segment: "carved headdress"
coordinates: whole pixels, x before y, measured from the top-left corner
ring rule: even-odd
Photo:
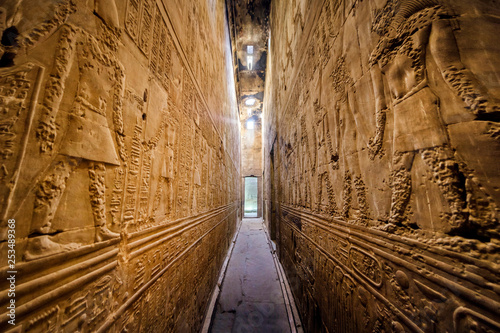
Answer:
[[[438,0],[403,0],[398,3],[395,15],[390,25],[393,29],[397,29],[403,22],[414,14],[424,9],[433,7],[439,5]]]
[[[372,26],[372,30],[381,36],[387,35],[390,30],[395,31],[398,29],[403,22],[414,14],[424,9],[439,5],[438,0],[387,0],[385,6],[375,12],[375,18]]]
[[[369,61],[370,65],[374,65],[377,61],[382,60],[387,63],[394,52],[394,48],[402,44],[403,40],[407,38],[414,29],[420,26],[428,25],[440,11],[431,9],[441,7],[438,0],[388,0],[383,8],[375,12],[375,18],[372,26],[372,30],[382,37],[370,57]],[[424,13],[418,17],[411,17],[420,12]],[[406,28],[403,25],[408,24]],[[409,26],[413,28],[408,30]]]

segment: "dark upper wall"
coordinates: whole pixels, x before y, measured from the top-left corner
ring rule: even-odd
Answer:
[[[273,1],[271,9],[271,36],[264,106],[266,133],[264,152],[266,216],[275,216],[279,255],[286,269],[306,327],[311,333],[322,330],[348,332],[395,331],[440,331],[499,330],[499,235],[498,206],[500,202],[498,160],[500,153],[498,138],[500,101],[500,67],[498,43],[500,4],[490,1],[357,1],[298,1]]]
[[[132,0],[128,1],[96,0],[26,1],[1,1],[0,29],[9,32],[2,37],[0,79],[1,222],[0,263],[2,276],[6,276],[8,247],[7,219],[15,219],[16,259],[16,323],[21,332],[84,331],[197,331],[239,217],[240,165],[240,137],[228,32],[224,2]],[[7,330],[8,283],[1,281],[2,299],[0,330]]]

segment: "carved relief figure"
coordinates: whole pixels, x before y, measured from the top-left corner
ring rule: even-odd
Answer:
[[[353,219],[365,225],[368,217],[368,210],[364,182],[362,177],[358,153],[358,146],[357,141],[359,116],[355,108],[353,88],[354,82],[352,78],[347,72],[344,57],[340,57],[331,74],[336,98],[334,109],[334,118],[336,131],[335,136],[337,159],[339,159],[339,151],[342,155],[344,173],[343,198],[342,209],[340,213],[343,218],[348,219]]]
[[[70,1],[62,1],[49,7],[47,2],[40,1],[40,6],[47,5],[49,9],[46,14],[33,17],[33,12],[23,13],[22,1],[0,1],[0,29],[2,35],[0,47],[0,67],[8,67],[2,70],[2,82],[0,82],[0,103],[2,107],[3,115],[1,120],[0,139],[1,146],[0,155],[2,162],[0,169],[0,179],[4,182],[0,192],[2,197],[0,200],[2,208],[2,224],[0,228],[0,239],[6,239],[6,230],[7,216],[12,213],[9,209],[14,208],[13,199],[19,191],[25,190],[26,186],[20,188],[17,181],[24,164],[24,158],[27,148],[27,141],[31,127],[31,120],[27,121],[33,117],[40,82],[42,76],[33,77],[37,70],[32,63],[22,63],[26,59],[20,60],[16,59],[18,53],[29,53],[38,42],[51,34],[65,22],[70,14],[75,11],[75,4]],[[28,105],[28,98],[36,98],[31,101],[32,106]]]
[[[393,169],[392,196],[389,223],[385,229],[390,230],[393,226],[407,224],[406,215],[412,189],[411,171],[416,154],[420,154],[424,162],[430,170],[442,194],[449,206],[451,214],[444,214],[442,230],[455,233],[468,227],[468,213],[466,209],[464,178],[459,169],[452,150],[440,115],[439,98],[428,84],[426,62],[429,56],[432,56],[445,80],[457,95],[461,97],[468,109],[475,114],[487,112],[488,106],[486,97],[476,88],[474,76],[462,64],[451,26],[451,20],[443,7],[434,0],[409,0],[399,1],[389,0],[384,8],[378,13],[372,29],[382,37],[370,58],[376,101],[377,128],[375,137],[370,140],[369,147],[373,158],[380,153],[384,134],[385,113],[391,105],[394,113],[393,154]],[[452,78],[461,75],[461,81],[470,83],[466,90],[452,83]],[[384,91],[384,78],[385,78],[388,91]]]
[[[317,173],[318,186],[317,190],[318,194],[317,202],[317,211],[321,213],[335,214],[337,207],[334,193],[330,176],[330,168],[334,169],[338,168],[337,163],[338,158],[337,151],[334,152],[334,149],[330,135],[329,116],[320,105],[319,99],[314,102],[316,130],[317,141]]]
[[[162,167],[161,172],[161,176],[164,180],[166,187],[165,196],[160,199],[165,202],[167,215],[170,215],[172,213],[174,202],[174,189],[173,185],[174,179],[174,153],[175,147],[176,129],[173,122],[166,124],[166,136],[165,151],[163,157]]]
[[[88,166],[90,202],[96,230],[95,241],[102,241],[119,237],[119,234],[110,231],[106,225],[106,217],[105,182],[106,164],[116,165],[120,164],[106,115],[113,109],[113,120],[121,119],[120,108],[123,91],[123,70],[110,51],[110,45],[98,39],[81,29],[65,26],[61,35],[59,50],[64,54],[64,61],[59,64],[57,56],[55,67],[57,71],[62,67],[66,74],[61,78],[64,80],[71,65],[70,59],[77,61],[78,73],[78,84],[69,114],[67,131],[57,155],[45,175],[36,187],[36,196],[30,234],[40,236],[30,239],[25,257],[27,260],[49,255],[70,248],[75,245],[61,245],[53,242],[49,236],[52,232],[52,222],[68,180],[79,165]],[[39,124],[38,131],[42,154],[52,151],[55,139],[55,118],[59,108],[49,103],[45,103],[44,112]],[[61,77],[52,77],[48,80],[56,79],[53,85],[49,83],[47,87],[61,99],[64,93],[64,82],[56,82]],[[102,25],[105,34],[111,34],[107,27]],[[51,100],[49,91],[46,95],[46,102]]]

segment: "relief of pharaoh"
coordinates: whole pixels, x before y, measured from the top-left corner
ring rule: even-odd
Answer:
[[[371,72],[376,99],[377,129],[375,137],[370,140],[369,147],[372,157],[381,153],[387,110],[391,108],[394,116],[393,149],[392,195],[389,222],[384,228],[389,231],[393,230],[398,226],[410,226],[407,212],[412,192],[412,170],[418,153],[448,206],[445,213],[441,215],[441,222],[430,228],[434,231],[442,231],[452,234],[463,234],[471,231],[470,212],[467,202],[466,178],[455,155],[443,120],[439,92],[429,86],[429,59],[432,58],[449,90],[460,99],[463,106],[472,116],[497,112],[497,108],[470,70],[466,68],[462,61],[453,30],[454,17],[435,0],[389,0],[384,8],[377,13],[372,30],[379,34],[380,39],[370,58]]]
[[[78,7],[72,0],[47,3],[48,8],[55,7],[56,18],[43,18],[39,24],[31,22],[34,27],[31,33],[20,31],[18,39],[20,47],[31,44],[36,45],[37,41],[30,41],[30,37],[46,28],[47,37],[40,38],[40,43],[51,35],[58,36],[59,40],[55,52],[52,69],[44,83],[45,89],[41,97],[40,116],[35,117],[34,129],[41,156],[50,156],[51,163],[39,174],[34,185],[30,191],[35,197],[28,234],[29,238],[24,257],[28,261],[79,247],[69,239],[59,242],[65,236],[51,237],[61,231],[53,228],[53,221],[70,178],[85,167],[88,181],[87,197],[81,199],[89,202],[94,222],[96,242],[117,238],[119,234],[109,230],[106,225],[106,205],[105,186],[106,165],[119,165],[118,151],[123,142],[120,134],[123,130],[122,125],[115,123],[110,126],[109,119],[121,118],[121,98],[123,94],[123,71],[121,65],[114,58],[116,43],[115,36],[118,31],[118,15],[113,0],[104,0],[96,1],[94,10],[100,17],[87,12],[89,27],[82,28],[72,25],[72,16]],[[71,6],[71,11],[66,10],[64,20],[57,19],[58,11]],[[22,1],[18,1],[17,12],[27,11]],[[59,122],[62,116],[66,125],[61,127]],[[74,229],[82,226],[71,225],[64,228]]]

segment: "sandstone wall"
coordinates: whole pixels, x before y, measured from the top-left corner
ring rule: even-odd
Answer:
[[[16,332],[158,332],[198,330],[230,241],[240,218],[240,135],[224,1],[96,0],[75,0],[9,1],[0,1],[0,29],[3,33],[0,65],[0,205],[1,209],[0,276],[5,277],[10,269],[7,222],[15,218]],[[8,294],[9,283],[3,278],[0,282],[0,331],[11,330],[6,311],[11,298]]]
[[[278,251],[296,297],[304,325],[308,331],[363,332],[491,332],[500,330],[499,259],[499,157],[500,65],[498,36],[500,32],[499,1],[425,0],[295,0],[273,2],[271,9],[271,36],[265,97],[265,151],[266,215],[277,227]]]

